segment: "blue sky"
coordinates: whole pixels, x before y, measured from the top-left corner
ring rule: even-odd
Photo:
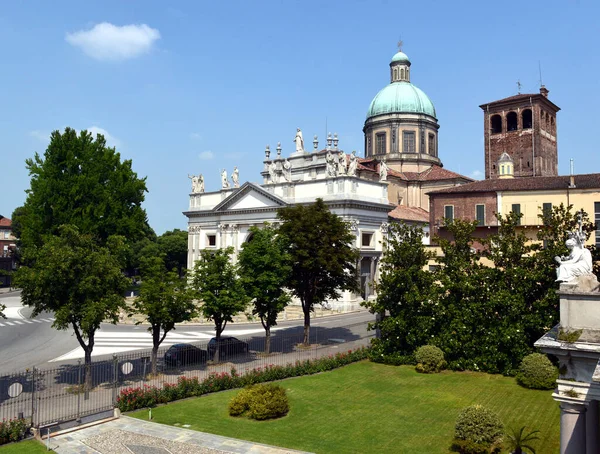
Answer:
[[[74,1],[6,2],[0,12],[0,38],[4,63],[0,72],[0,161],[2,188],[0,214],[7,216],[24,201],[29,179],[23,161],[37,152],[44,153],[50,131],[68,126],[103,132],[139,175],[147,177],[148,192],[145,204],[152,227],[159,233],[175,228],[185,228],[190,183],[187,173],[204,173],[207,191],[219,189],[219,169],[239,167],[241,181],[259,182],[266,143],[274,150],[280,140],[284,156],[292,152],[296,127],[302,128],[307,147],[316,133],[324,146],[326,130],[339,133],[341,149],[364,155],[362,129],[371,98],[389,82],[388,65],[400,37],[412,62],[411,81],[431,97],[440,122],[439,155],[447,169],[478,178],[483,170],[483,115],[478,105],[517,93],[517,79],[526,93],[539,91],[538,61],[552,101],[562,108],[558,115],[559,174],[569,173],[569,159],[574,157],[576,173],[600,172],[600,157],[596,136],[600,99],[599,2],[591,0],[499,1],[243,1],[224,2]]]

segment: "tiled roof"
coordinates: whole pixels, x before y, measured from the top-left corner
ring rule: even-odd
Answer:
[[[406,181],[433,181],[453,179],[460,179],[468,181],[474,181],[470,178],[443,168],[437,165],[434,165],[422,172],[400,172],[392,169],[388,169],[388,176],[393,176]],[[379,171],[379,161],[370,158],[359,159],[359,169],[375,171]]]
[[[484,106],[488,104],[492,104],[504,102],[511,102],[519,100],[528,100],[531,98],[536,97],[541,95],[538,93],[534,93],[532,94],[519,94],[512,96],[507,97],[502,99],[483,104],[483,106]]]
[[[396,220],[410,221],[428,223],[429,221],[429,213],[422,208],[397,205],[393,210],[388,213],[388,216]]]
[[[554,176],[552,177],[529,177],[498,179],[491,179],[483,180],[438,191],[433,191],[428,194],[472,193],[479,192],[512,191],[553,190],[565,189],[569,187],[570,183],[570,176]],[[574,176],[575,188],[580,189],[600,189],[600,172],[593,174],[583,174]]]
[[[11,221],[9,218],[3,217],[0,214],[0,227],[11,227]]]

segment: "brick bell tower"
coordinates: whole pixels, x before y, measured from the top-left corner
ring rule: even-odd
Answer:
[[[520,94],[481,105],[484,115],[485,161],[485,179],[493,179],[501,177],[501,167],[497,163],[504,152],[512,159],[514,177],[556,176],[558,174],[557,125],[556,115],[560,108],[548,99],[548,90],[542,84],[539,94]]]

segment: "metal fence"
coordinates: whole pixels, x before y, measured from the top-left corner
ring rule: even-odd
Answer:
[[[87,416],[112,410],[120,391],[126,388],[147,385],[161,387],[166,383],[176,383],[179,377],[184,376],[201,380],[207,377],[209,373],[230,372],[233,366],[240,376],[249,371],[267,366],[292,364],[299,360],[314,359],[368,345],[375,332],[367,331],[367,322],[341,327],[310,327],[310,348],[300,347],[303,340],[303,326],[273,332],[271,336],[270,354],[265,354],[265,336],[238,336],[244,347],[221,351],[220,362],[205,361],[210,353],[207,342],[189,343],[203,351],[203,356],[196,362],[179,361],[173,362],[165,361],[165,354],[170,346],[159,348],[156,375],[151,373],[151,350],[142,350],[95,358],[90,367],[91,386],[87,391],[84,386],[85,366],[82,360],[72,363],[65,363],[53,368],[34,368],[0,377],[0,418],[11,418],[22,417],[31,420],[32,426],[38,428],[68,421],[78,421]]]

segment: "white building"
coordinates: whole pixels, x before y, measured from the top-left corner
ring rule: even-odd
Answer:
[[[188,218],[189,243],[188,267],[192,268],[202,249],[233,247],[236,255],[248,239],[249,227],[277,222],[277,209],[287,206],[312,203],[318,198],[322,198],[331,211],[346,220],[356,236],[355,245],[360,251],[360,264],[361,294],[344,293],[340,300],[329,302],[331,309],[345,311],[357,309],[361,301],[373,294],[373,280],[377,274],[379,262],[382,252],[382,238],[387,233],[388,213],[396,206],[389,204],[387,197],[387,183],[385,175],[374,179],[371,170],[362,167],[355,155],[347,155],[337,148],[337,139],[329,137],[327,149],[317,151],[316,139],[314,143],[315,152],[305,152],[301,143],[297,145],[297,151],[287,158],[281,157],[281,149],[278,145],[276,158],[270,159],[270,149],[265,150],[263,185],[247,182],[239,187],[231,187],[225,175],[222,176],[222,188],[217,191],[201,192],[204,188],[196,186],[190,196],[189,211],[183,212]],[[237,185],[237,174],[233,186]]]

